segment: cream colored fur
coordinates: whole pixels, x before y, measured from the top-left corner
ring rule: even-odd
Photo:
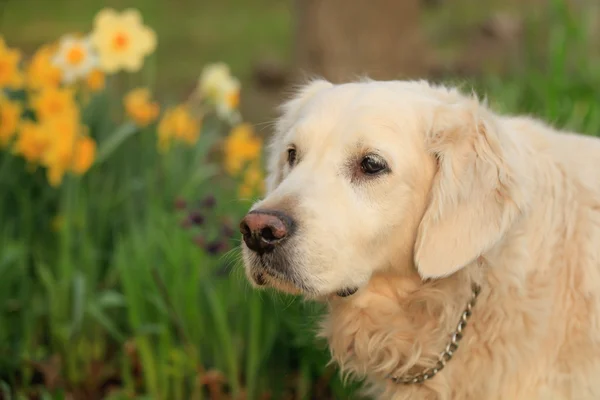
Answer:
[[[476,99],[449,88],[432,86],[426,82],[382,82],[366,81],[337,85],[319,80],[307,84],[285,105],[270,148],[268,194],[252,208],[280,209],[290,213],[300,224],[295,238],[289,242],[287,267],[306,284],[302,291],[309,298],[327,302],[330,310],[322,325],[321,335],[328,340],[333,358],[345,373],[368,378],[375,399],[600,399],[600,140],[558,131],[532,118],[501,116]],[[437,376],[421,385],[397,385],[385,378],[389,375],[401,375],[434,365],[468,300],[473,281],[483,288],[460,346],[453,359]],[[373,180],[350,177],[347,169],[360,161],[361,154],[376,149],[389,163],[391,173]],[[243,247],[248,277],[261,268],[256,256]],[[270,286],[293,292],[300,291],[284,279],[268,276]],[[287,145],[297,146],[298,162],[293,168],[286,164]],[[334,292],[353,285],[360,288],[356,294],[342,299]]]

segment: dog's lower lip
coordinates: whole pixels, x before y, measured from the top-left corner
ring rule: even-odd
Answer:
[[[337,291],[336,294],[340,297],[347,297],[352,295],[357,292],[358,288],[354,287],[352,288],[347,288]]]
[[[262,286],[264,286],[266,283],[263,273],[260,272],[256,274],[254,278],[257,285]]]

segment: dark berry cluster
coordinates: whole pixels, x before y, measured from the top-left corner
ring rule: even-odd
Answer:
[[[220,255],[226,252],[232,248],[232,240],[235,235],[235,231],[231,219],[217,215],[216,210],[217,201],[214,195],[208,195],[199,202],[192,204],[181,198],[176,199],[174,203],[174,208],[178,211],[183,213],[183,217],[181,221],[181,227],[192,232],[194,243],[210,255]]]

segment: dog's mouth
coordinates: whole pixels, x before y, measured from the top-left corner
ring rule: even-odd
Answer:
[[[310,298],[327,298],[331,296],[336,296],[342,298],[346,298],[355,294],[360,288],[356,286],[348,286],[326,293],[316,290],[310,286],[302,276],[296,273],[292,265],[289,264],[279,257],[275,257],[271,254],[269,255],[265,254],[263,255],[254,255],[250,260],[251,267],[249,276],[254,284],[259,287],[270,288],[294,295],[304,295]]]
[[[304,284],[299,284],[284,275],[275,271],[271,271],[266,269],[262,269],[253,273],[252,278],[255,284],[262,287],[270,287],[291,294],[297,295],[302,294],[307,295],[310,297],[316,297],[316,293],[312,290],[308,290]],[[347,287],[336,291],[332,293],[341,298],[346,298],[355,294],[359,288],[354,286],[352,287]]]
[[[304,292],[310,292],[307,286],[301,278],[293,273],[289,265],[280,263],[274,264],[274,260],[268,258],[263,256],[257,256],[253,261],[254,266],[250,275],[253,281],[257,286],[266,287],[271,287],[280,291],[292,294],[300,294]]]
[[[338,296],[343,298],[351,296],[357,292],[359,288],[357,287],[348,287],[337,291],[336,294]]]

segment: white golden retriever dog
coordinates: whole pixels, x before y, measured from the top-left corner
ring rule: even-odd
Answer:
[[[500,116],[474,97],[421,81],[364,81],[335,85],[319,79],[306,84],[284,107],[271,145],[266,198],[256,203],[240,224],[245,270],[256,287],[271,287],[327,303],[329,311],[320,332],[328,341],[333,358],[345,373],[366,378],[375,399],[545,399],[600,399],[600,139],[555,130],[531,117]]]

